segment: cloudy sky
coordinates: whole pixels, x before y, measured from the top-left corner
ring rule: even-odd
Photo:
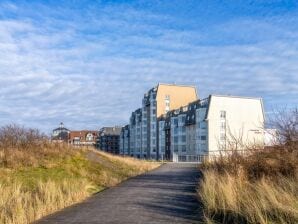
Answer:
[[[71,129],[96,129],[105,125],[122,125],[127,122],[131,111],[141,106],[141,100],[144,92],[159,82],[197,85],[199,96],[203,98],[212,93],[260,97],[264,98],[265,108],[268,113],[275,107],[284,106],[298,106],[298,5],[296,0],[218,1],[205,0],[199,1],[157,1],[153,0],[141,1],[46,1],[0,1],[0,124],[16,123],[30,127],[39,128],[48,133],[62,121]]]

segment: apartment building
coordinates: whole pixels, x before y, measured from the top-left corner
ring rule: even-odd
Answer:
[[[130,118],[129,128],[129,149],[125,150],[123,144],[123,151],[120,152],[126,155],[134,156],[138,158],[155,159],[159,158],[158,146],[159,130],[157,119],[167,112],[185,105],[197,99],[197,94],[195,86],[188,86],[168,84],[159,84],[155,87],[150,89],[144,96],[142,100],[142,107],[133,112]],[[123,138],[127,131],[127,127],[124,127],[122,133]],[[120,143],[124,144],[125,139],[122,139]]]
[[[262,99],[256,98],[232,96],[212,95],[205,99],[197,99],[197,95],[195,87],[164,84],[159,84],[158,86],[151,89],[145,94],[142,103],[142,107],[133,112],[130,118],[130,124],[124,127],[121,132],[122,139],[120,138],[122,146],[121,154],[133,156],[138,158],[153,159],[166,159],[176,161],[199,161],[208,156],[216,156],[233,149],[242,150],[244,145],[253,144],[264,144],[264,113]]]
[[[116,127],[104,127],[99,130],[99,132],[98,136],[96,140],[96,148],[107,152],[115,154],[119,154],[120,149],[119,148],[119,140],[121,131],[121,127],[120,127],[114,126]]]
[[[164,158],[176,161],[201,161],[203,158],[228,153],[232,150],[243,150],[248,144],[253,144],[264,145],[264,114],[262,100],[257,98],[253,98],[229,96],[210,95],[208,98],[192,102],[186,107],[182,107],[176,110],[168,112],[165,116],[159,119],[159,126],[165,129],[159,129],[159,135],[162,140],[165,135],[165,153],[163,156],[163,144],[159,143],[159,150]]]

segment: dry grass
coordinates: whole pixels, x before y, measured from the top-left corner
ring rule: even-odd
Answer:
[[[113,186],[128,178],[158,167],[161,164],[150,162],[142,161],[131,158],[125,158],[90,149],[79,148],[75,148],[62,144],[55,144],[51,143],[36,131],[28,130],[15,126],[11,126],[0,130],[0,223],[5,223],[24,224],[32,222],[46,215],[70,205],[83,200],[92,194],[108,187]],[[13,135],[23,133],[21,140]]]
[[[241,178],[237,178],[228,174],[220,175],[217,172],[211,171],[204,172],[205,178],[201,186],[200,196],[205,207],[206,218],[211,222],[211,220],[223,223],[298,223],[298,189],[297,182],[298,178],[290,178],[280,177],[280,182],[278,183],[266,178],[263,178],[254,183],[250,182],[246,179]]]
[[[46,181],[48,182],[39,181],[34,191],[30,191],[23,187],[21,183],[12,183],[0,184],[0,222],[8,224],[23,223],[30,223],[39,218],[52,212],[60,209],[82,200],[89,196],[91,192],[89,188],[93,188],[87,180],[80,180],[68,179],[61,182]]]
[[[202,166],[204,178],[199,187],[199,196],[205,207],[206,220],[210,223],[218,222],[223,223],[259,223],[263,224],[276,223],[298,223],[298,155],[297,150],[289,150],[285,147],[280,146],[265,150],[255,150],[248,155],[240,155],[236,153],[229,156],[219,158]]]

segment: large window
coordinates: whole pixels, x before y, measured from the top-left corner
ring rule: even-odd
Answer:
[[[220,111],[220,118],[225,119],[226,117],[226,111]]]

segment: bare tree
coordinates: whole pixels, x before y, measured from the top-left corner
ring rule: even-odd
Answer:
[[[7,125],[0,128],[0,148],[5,148],[7,149],[12,148],[27,149],[33,146],[37,146],[44,143],[47,138],[47,136],[43,134],[37,129],[25,128],[21,126],[14,124],[10,125]]]
[[[274,111],[275,115],[274,117],[269,120],[269,124],[275,128],[277,129],[277,137],[279,144],[286,145],[291,147],[297,145],[298,139],[298,108],[291,109],[289,110],[285,108],[277,110]]]

